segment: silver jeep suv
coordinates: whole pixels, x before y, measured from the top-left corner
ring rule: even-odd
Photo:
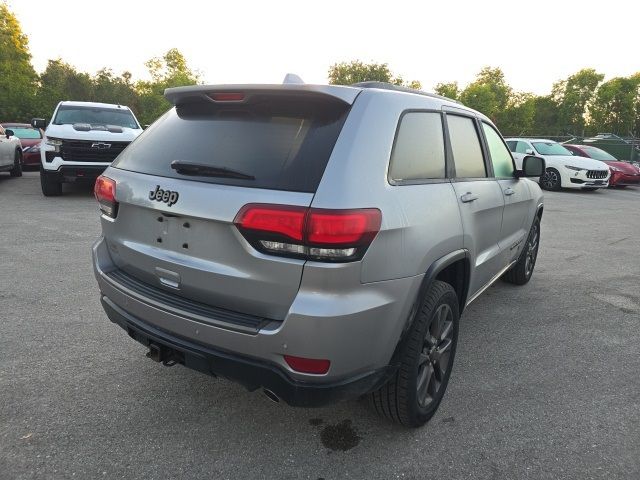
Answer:
[[[488,118],[445,98],[385,84],[368,82],[351,86],[322,86],[301,84],[196,86],[167,89],[165,97],[175,105],[120,154],[94,185],[100,208],[103,235],[92,248],[95,271],[106,315],[149,349],[148,356],[167,365],[179,363],[202,372],[231,379],[291,405],[314,406],[366,394],[379,414],[408,426],[421,426],[434,414],[447,386],[456,350],[459,317],[463,309],[498,278],[521,285],[531,278],[539,245],[542,196],[537,184],[523,177],[539,177],[544,170],[544,160],[528,156],[517,171],[508,148]]]

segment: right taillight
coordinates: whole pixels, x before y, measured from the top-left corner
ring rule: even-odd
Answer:
[[[101,212],[108,217],[115,218],[117,215],[118,204],[115,197],[116,195],[116,182],[112,179],[101,174],[96,180],[94,187],[94,194],[99,204]]]
[[[246,239],[257,249],[262,252],[276,255],[332,262],[347,262],[361,259],[378,232],[381,224],[381,211],[376,209],[330,210],[291,206],[256,204],[250,204],[243,207],[235,218],[234,223]]]

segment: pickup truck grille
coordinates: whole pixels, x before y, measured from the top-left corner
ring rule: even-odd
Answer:
[[[66,161],[91,162],[111,162],[128,146],[130,142],[100,141],[68,140],[63,140],[60,149],[61,158]]]
[[[588,170],[587,173],[587,178],[592,179],[603,179],[607,177],[608,175],[608,171],[604,170]]]

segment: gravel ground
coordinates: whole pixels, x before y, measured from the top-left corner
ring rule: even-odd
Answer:
[[[90,246],[99,234],[98,213],[89,189],[69,188],[65,197],[47,199],[41,195],[38,174],[33,171],[16,180],[0,173],[0,479],[116,478],[138,479],[191,478],[364,479],[419,478],[640,479],[640,189],[547,193],[540,254],[533,280],[523,288],[500,283],[492,287],[463,314],[456,362],[447,393],[436,416],[423,429],[407,430],[378,419],[362,402],[356,400],[321,409],[296,409],[272,403],[258,392],[248,393],[239,386],[179,367],[165,368],[145,358],[145,349],[108,321],[101,308],[90,260]]]

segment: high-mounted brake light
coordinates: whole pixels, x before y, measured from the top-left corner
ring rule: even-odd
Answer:
[[[248,204],[241,209],[234,222],[245,238],[259,251],[271,254],[323,261],[338,262],[358,260],[362,257],[380,229],[381,221],[381,212],[377,209],[331,210],[292,206],[261,204]]]
[[[114,219],[117,215],[118,204],[116,200],[116,182],[112,179],[101,174],[96,180],[94,187],[94,194],[99,204],[102,213]]]
[[[211,93],[207,95],[212,99],[217,102],[240,102],[244,100],[245,94],[241,92],[219,92],[217,93]]]

